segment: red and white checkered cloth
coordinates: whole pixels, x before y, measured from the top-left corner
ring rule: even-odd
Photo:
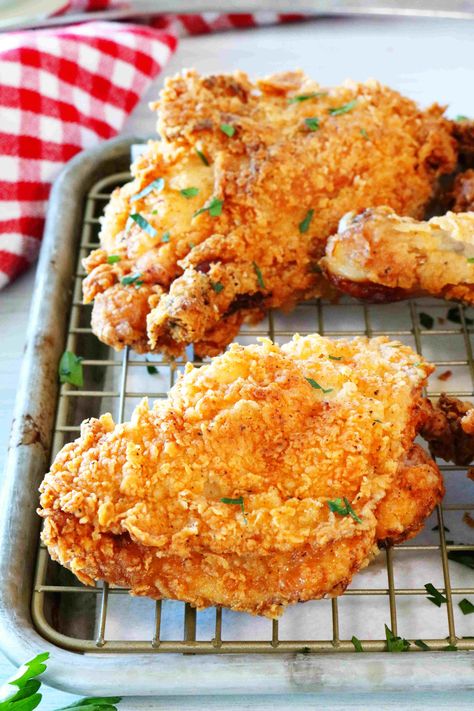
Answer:
[[[177,46],[179,36],[302,19],[294,15],[266,15],[191,15],[153,17],[147,25],[91,21],[85,24],[51,29],[15,32],[2,36],[0,48],[0,108],[2,119],[0,123],[0,289],[31,265],[37,256],[43,231],[46,206],[51,185],[64,163],[77,153],[117,134],[151,81],[162,69]],[[69,11],[102,9],[113,4],[110,0],[74,0],[69,5]]]

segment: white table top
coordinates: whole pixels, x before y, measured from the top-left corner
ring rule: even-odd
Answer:
[[[347,77],[362,80],[372,76],[401,90],[424,104],[437,100],[449,104],[449,114],[474,115],[474,95],[466,90],[474,84],[473,46],[473,23],[452,21],[367,19],[340,19],[323,19],[309,23],[241,32],[234,32],[184,39],[164,72],[172,75],[183,67],[193,66],[203,73],[229,71],[240,68],[254,75],[300,67],[325,84],[338,83]],[[287,698],[264,697],[148,698],[129,698],[121,703],[120,709],[181,709],[307,709],[311,708],[346,709],[349,701],[351,709],[454,709],[452,698],[436,696],[406,697],[401,689],[399,695],[388,698],[375,695],[353,698],[310,696]],[[0,354],[0,473],[3,469],[20,365],[26,334],[34,274],[32,270],[0,293],[0,320],[2,335]],[[148,101],[155,98],[164,76],[156,80],[129,119],[123,133],[140,136],[150,135],[154,132],[155,118],[147,108]],[[54,709],[72,702],[72,696],[48,688],[41,709]],[[467,692],[456,696],[455,709],[474,708],[474,693]],[[0,657],[0,681],[12,674],[13,668],[7,660]]]

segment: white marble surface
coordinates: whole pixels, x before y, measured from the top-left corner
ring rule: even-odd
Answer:
[[[424,103],[436,100],[449,104],[449,114],[474,115],[474,94],[467,89],[474,85],[474,25],[467,22],[419,20],[357,19],[324,19],[310,23],[184,39],[164,73],[173,73],[186,66],[194,66],[202,72],[230,71],[239,68],[254,74],[262,74],[300,66],[324,84],[337,83],[349,76],[360,81],[373,76]],[[400,693],[389,698],[377,694],[355,698],[309,696],[293,698],[257,697],[158,698],[126,699],[121,703],[121,709],[165,709],[169,710],[220,709],[346,709],[349,704],[352,709],[473,709],[474,694],[469,692],[457,694],[455,704],[451,698],[436,696],[407,697],[400,688]],[[32,271],[0,293],[0,473],[3,468],[20,364],[27,332],[28,314],[34,275]],[[153,133],[155,120],[146,103],[155,98],[164,76],[156,80],[127,123],[123,133],[145,136]],[[53,709],[71,702],[74,697],[49,689],[41,709]],[[12,673],[13,667],[0,657],[0,680]]]

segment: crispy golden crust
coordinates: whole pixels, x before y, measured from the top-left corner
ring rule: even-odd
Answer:
[[[426,412],[424,424],[420,433],[425,440],[429,443],[430,451],[433,457],[439,457],[445,460],[464,466],[471,464],[474,460],[474,413],[473,404],[442,393],[434,408],[428,401],[423,402]]]
[[[342,593],[353,574],[372,558],[378,538],[402,537],[418,529],[440,496],[439,471],[412,447],[413,440],[426,415],[420,404],[421,389],[432,368],[410,349],[382,338],[331,342],[319,336],[296,337],[281,348],[266,340],[257,346],[236,346],[200,369],[189,366],[166,400],[157,402],[151,410],[145,400],[135,409],[131,422],[115,426],[110,415],[84,423],[80,439],[63,447],[42,485],[41,514],[46,520],[43,537],[53,556],[86,582],[99,578],[131,587],[135,594],[173,597],[200,606],[219,604],[272,617],[288,603]],[[346,497],[361,521],[329,511],[327,500]],[[411,495],[409,470],[421,471],[417,490]],[[392,496],[390,515],[379,507],[386,496]],[[242,506],[222,500],[242,498]],[[405,496],[390,491],[407,487]]]
[[[186,344],[194,340],[199,356],[221,349],[233,338],[236,317],[228,322],[228,316],[242,310],[240,319],[259,319],[268,307],[291,307],[296,301],[328,292],[327,284],[315,268],[316,260],[323,255],[326,240],[345,212],[388,203],[400,214],[422,217],[440,175],[454,170],[458,153],[451,126],[438,105],[421,112],[414,102],[373,81],[325,89],[298,72],[278,75],[253,83],[241,72],[228,76],[202,77],[192,70],[167,80],[156,107],[159,111],[158,129],[163,141],[151,142],[145,155],[133,166],[134,180],[114,193],[105,213],[101,236],[103,251],[85,262],[88,275],[84,292],[86,301],[100,291],[108,299],[110,274],[140,273],[144,286],[157,284],[166,291],[157,305],[149,302],[148,319],[141,319],[141,342],[148,340],[148,350],[182,351]],[[111,334],[107,342],[122,347],[122,337],[114,344],[112,333],[119,323],[103,324],[114,309],[104,308],[94,319],[94,331]],[[127,218],[130,213],[140,213],[156,231],[154,237]],[[157,178],[164,178],[164,186],[135,201],[134,196]],[[121,255],[122,261],[103,271],[107,254]],[[220,212],[208,210],[212,197],[222,202]],[[179,191],[194,186],[199,194],[188,198]],[[220,128],[223,123],[236,129],[230,137]],[[315,95],[304,101],[291,101],[291,97]],[[305,231],[304,220],[310,209],[313,213]],[[310,124],[305,121],[316,117],[319,125]],[[195,150],[205,154],[206,165]],[[346,105],[347,111],[330,113]],[[209,335],[219,331],[219,341]],[[169,231],[169,242],[161,240]]]
[[[327,277],[341,290],[359,298],[377,302],[394,301],[414,295],[428,295],[474,303],[474,264],[468,260],[474,259],[474,212],[456,213],[449,212],[443,216],[433,218],[427,222],[420,222],[408,217],[400,217],[388,206],[367,210],[357,215],[350,213],[341,220],[338,233],[331,237],[327,243],[326,254],[320,263]]]
[[[426,519],[443,497],[445,492],[442,476],[437,466],[425,451],[419,445],[414,445],[407,455],[406,459],[400,466],[394,483],[377,509],[377,538],[379,545],[389,545],[402,542],[415,536],[423,527]]]

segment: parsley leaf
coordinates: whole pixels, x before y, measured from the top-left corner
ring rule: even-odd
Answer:
[[[329,393],[333,391],[333,388],[326,389],[324,388],[318,383],[314,379],[306,377],[307,382],[315,389],[319,389],[320,390],[325,394]]]
[[[122,285],[130,285],[134,284],[135,286],[139,286],[143,284],[144,283],[140,280],[142,276],[143,275],[139,272],[138,272],[134,274],[125,275],[127,276],[122,277],[121,282]]]
[[[197,148],[195,148],[196,153],[203,163],[204,165],[208,166],[210,165],[209,161],[203,152]]]
[[[207,211],[208,211],[211,216],[216,217],[220,216],[222,212],[222,209],[224,201],[219,199],[213,196],[208,205],[201,208],[194,213],[192,217],[195,217]]]
[[[17,672],[15,677],[7,682],[2,688],[1,693],[0,709],[3,711],[31,711],[37,707],[42,698],[42,694],[37,692],[41,686],[41,681],[35,678],[46,670],[46,661],[49,657],[49,653],[46,652],[38,655],[31,660],[23,664]],[[11,689],[7,687],[17,687]]]
[[[394,635],[393,633],[387,625],[385,625],[385,634],[387,647],[387,651],[392,652],[402,652],[407,651],[411,644],[407,640]]]
[[[23,664],[14,678],[8,681],[2,688],[0,692],[0,711],[32,711],[38,706],[42,699],[42,694],[38,693],[42,683],[38,678],[46,669],[46,662],[50,655],[46,652],[36,656],[31,660]],[[98,697],[94,698],[84,698],[56,711],[64,711],[72,709],[76,711],[117,711],[115,704],[121,701],[121,697]]]
[[[83,387],[83,371],[82,362],[83,358],[74,354],[72,351],[65,351],[62,355],[59,364],[59,378],[61,383],[67,383],[79,387]]]
[[[288,104],[300,103],[314,98],[318,98],[323,96],[327,96],[327,92],[312,92],[308,94],[297,95],[288,99]]]
[[[448,558],[465,566],[469,568],[474,569],[474,551],[448,551]]]
[[[328,357],[330,360],[337,361],[341,361],[342,359],[342,355],[341,357],[337,357],[330,354],[329,353]]]
[[[199,189],[195,187],[191,187],[180,190],[181,194],[188,199],[194,197],[199,194]]]
[[[360,135],[367,140],[369,139],[369,136],[365,128],[361,128],[363,129],[360,129]]]
[[[239,497],[234,499],[235,498],[230,498],[224,497],[220,499],[221,502],[225,504],[233,505],[237,505],[241,507],[242,512],[245,523],[247,524],[247,520],[244,507],[244,501],[242,496]]]
[[[469,257],[468,259],[467,257],[467,262],[471,264],[473,264],[474,262],[474,257]]]
[[[76,711],[117,711],[115,705],[113,705],[121,701],[121,697],[92,697],[90,698],[83,698],[65,707],[55,710],[58,711],[69,711],[73,709]]]
[[[461,312],[459,306],[454,306],[448,310],[447,315],[447,319],[454,323],[460,324],[462,323]],[[466,325],[472,325],[474,322],[474,320],[464,315],[464,318]]]
[[[468,117],[464,115],[457,115],[454,120],[459,122],[466,121],[470,120],[469,117]]]
[[[414,644],[421,649],[425,650],[430,650],[430,648],[424,641],[417,639],[419,640],[414,640]]]
[[[432,316],[424,312],[420,312],[419,315],[419,319],[421,326],[428,330],[432,329],[434,324],[434,320]]]
[[[313,117],[311,118],[306,118],[304,121],[305,125],[309,128],[310,131],[317,131],[320,127],[320,123],[318,118],[317,117]]]
[[[107,263],[109,264],[113,264],[121,261],[121,257],[118,255],[108,255],[107,259]]]
[[[353,644],[356,652],[362,652],[364,651],[360,641],[357,637],[353,636],[352,635],[351,641]]]
[[[152,237],[156,237],[158,233],[154,227],[139,213],[130,214],[129,218],[139,225],[140,228]]]
[[[464,615],[466,615],[474,613],[474,604],[467,599],[465,598],[458,603],[461,610]]]
[[[259,267],[254,260],[252,263],[254,271],[255,271],[257,278],[258,283],[261,288],[264,289],[266,288],[265,285],[263,277],[261,271]]]
[[[162,190],[164,186],[165,182],[163,178],[159,178],[154,180],[144,188],[140,192],[136,194],[131,198],[131,203],[144,197],[154,190],[158,191],[158,192]]]
[[[357,99],[355,99],[339,107],[331,108],[328,109],[328,113],[334,116],[338,116],[349,112],[355,107],[357,103]]]
[[[147,365],[146,368],[148,373],[152,375],[157,374],[158,372],[157,368],[155,366],[151,365]]]
[[[163,233],[161,240],[162,243],[168,243],[170,240],[170,233],[169,231],[165,231],[167,232]]]
[[[229,137],[232,137],[235,133],[235,127],[231,125],[226,123],[222,123],[221,125],[220,123],[220,129],[223,133]]]
[[[337,513],[342,516],[351,516],[357,523],[362,523],[362,519],[356,514],[351,505],[346,497],[342,498],[337,498],[333,500],[328,500],[327,503],[329,507],[332,512]]]
[[[216,293],[220,293],[224,288],[224,285],[220,282],[213,282],[211,281],[210,283],[212,288]]]
[[[300,233],[306,233],[308,230],[312,219],[314,214],[314,209],[309,209],[306,214],[305,218],[299,223],[299,229]]]
[[[430,595],[426,598],[434,604],[440,608],[442,603],[447,603],[447,598],[430,583],[424,585],[426,592]]]

